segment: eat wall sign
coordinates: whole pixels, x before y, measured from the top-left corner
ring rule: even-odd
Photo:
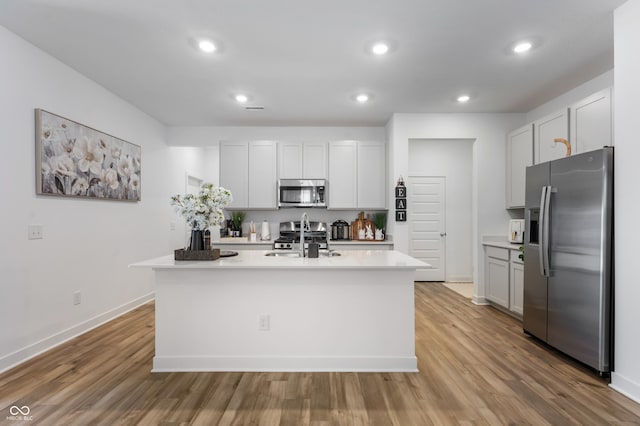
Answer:
[[[405,184],[401,176],[395,189],[395,203],[396,213],[395,211],[396,222],[405,222],[407,217],[406,211],[407,207],[407,188],[403,185]]]

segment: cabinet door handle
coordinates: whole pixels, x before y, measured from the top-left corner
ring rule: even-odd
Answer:
[[[447,235],[446,232],[441,232],[440,235],[442,237],[446,236]]]

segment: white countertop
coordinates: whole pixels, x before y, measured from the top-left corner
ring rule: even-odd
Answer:
[[[496,236],[482,236],[482,244],[485,245],[513,250],[519,250],[520,245],[521,246],[525,244],[521,243],[510,243],[506,237]]]
[[[375,246],[380,245],[393,245],[393,241],[389,240],[376,241],[374,240],[330,240],[329,242],[330,246],[338,246],[361,245],[370,245],[373,251]]]
[[[314,269],[405,269],[430,268],[431,265],[394,250],[339,250],[340,256],[321,256],[317,258],[273,257],[264,255],[272,250],[238,250],[238,256],[220,258],[214,261],[175,261],[173,254],[143,261],[130,265],[130,267],[137,267],[157,269],[295,269],[299,268]]]

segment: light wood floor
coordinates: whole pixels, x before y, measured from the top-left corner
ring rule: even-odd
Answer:
[[[0,424],[21,425],[114,425],[118,424],[167,425],[189,424],[278,425],[340,425],[555,424],[640,424],[640,406],[607,387],[607,382],[587,369],[523,336],[520,324],[514,319],[489,307],[473,305],[465,298],[437,283],[416,283],[416,347],[421,373],[149,373],[153,354],[154,326],[153,307],[151,303],[0,375]],[[30,407],[31,422],[7,419],[12,405]]]

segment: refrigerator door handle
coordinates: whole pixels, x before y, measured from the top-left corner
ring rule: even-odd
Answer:
[[[544,230],[545,214],[545,205],[547,190],[547,186],[543,186],[541,192],[540,206],[539,223],[539,229]],[[544,249],[544,232],[542,232],[540,236],[541,237],[538,243],[539,256],[539,260],[540,274],[546,276]]]
[[[549,246],[550,224],[550,203],[551,195],[553,191],[551,186],[547,186],[545,191],[544,210],[543,215],[542,234],[542,241],[543,251],[542,256],[545,274],[546,278],[550,276],[550,269]]]

